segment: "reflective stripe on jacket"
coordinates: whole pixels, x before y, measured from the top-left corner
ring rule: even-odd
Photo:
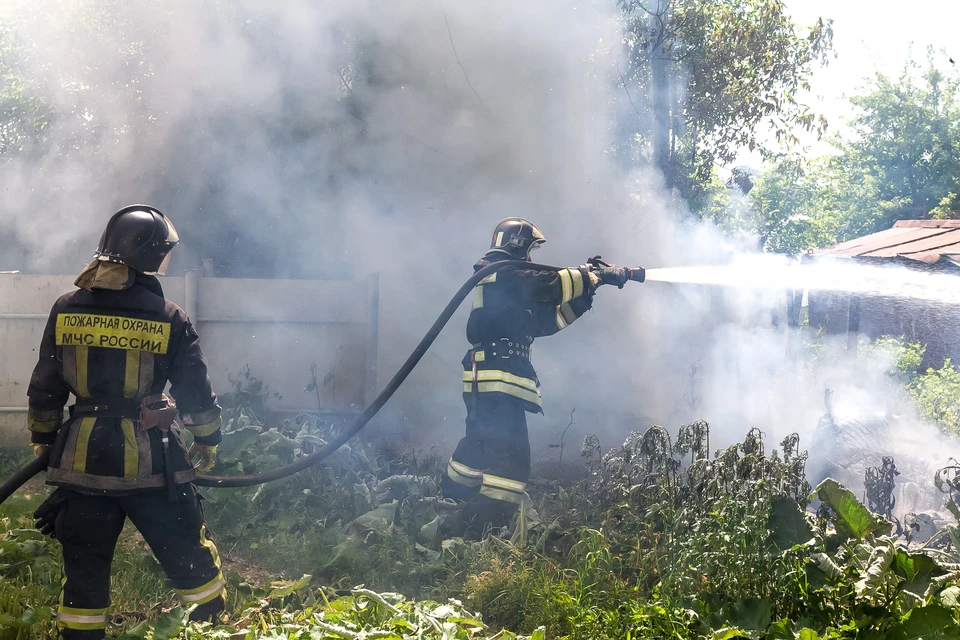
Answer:
[[[540,384],[529,356],[530,346],[536,337],[552,335],[565,328],[591,308],[597,283],[587,267],[575,267],[552,271],[525,269],[520,265],[505,268],[485,278],[475,287],[472,308],[467,325],[467,338],[474,346],[463,359],[463,391],[467,402],[472,394],[498,393],[517,398],[529,412],[542,412]],[[474,266],[478,270],[494,262],[496,254],[489,254]]]
[[[158,279],[138,273],[135,283],[126,290],[80,290],[64,295],[54,304],[41,341],[39,358],[28,389],[29,402],[28,425],[34,443],[53,444],[48,483],[111,492],[122,492],[164,486],[162,441],[159,429],[141,430],[135,408],[141,398],[162,393],[168,380],[171,384],[170,392],[178,406],[182,425],[193,432],[196,442],[213,445],[220,441],[220,408],[212,391],[198,335],[183,310],[164,298]],[[178,429],[175,425],[169,434],[176,482],[190,482],[195,476]],[[64,423],[63,410],[71,393],[83,404],[105,404],[119,409],[93,414],[79,411]]]

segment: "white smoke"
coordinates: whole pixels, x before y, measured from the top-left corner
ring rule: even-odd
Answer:
[[[57,113],[35,144],[0,161],[0,227],[24,252],[5,251],[0,267],[74,274],[90,253],[110,212],[136,200],[156,206],[175,220],[185,241],[179,267],[195,266],[211,254],[229,256],[218,265],[221,275],[336,278],[381,272],[381,384],[397,368],[485,250],[491,227],[504,216],[521,215],[536,221],[549,237],[537,260],[573,266],[596,254],[623,265],[666,266],[723,261],[734,250],[710,224],[689,224],[655,171],[618,167],[607,153],[617,118],[634,112],[618,82],[622,19],[615,2],[557,0],[388,3],[298,0],[173,0],[162,3],[104,3],[99,0],[8,0],[0,6],[1,55]],[[556,337],[537,341],[534,360],[543,383],[546,418],[530,418],[535,443],[557,442],[573,408],[577,425],[566,437],[569,448],[587,431],[596,431],[610,447],[630,430],[702,417],[714,423],[716,445],[742,438],[748,426],[759,426],[778,439],[791,431],[811,431],[822,408],[823,375],[797,376],[784,348],[785,330],[769,327],[770,298],[747,300],[736,322],[714,315],[714,290],[628,283],[623,291],[603,287],[590,314]],[[463,309],[378,422],[383,433],[416,443],[453,442],[462,434],[460,359],[465,349]],[[864,407],[877,400],[869,386]]]

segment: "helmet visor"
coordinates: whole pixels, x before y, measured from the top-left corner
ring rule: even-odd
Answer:
[[[165,242],[175,244],[180,242],[179,236],[172,221],[168,217],[164,216],[163,218],[166,224],[167,228],[167,236]]]
[[[164,256],[163,259],[156,271],[143,271],[149,276],[155,275],[159,276],[163,276],[167,275],[167,269],[170,265],[170,257],[173,253],[172,251]]]
[[[167,270],[171,259],[172,252],[169,252],[164,258],[156,272],[157,275],[166,275]]]

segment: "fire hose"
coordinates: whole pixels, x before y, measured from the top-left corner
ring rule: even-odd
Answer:
[[[337,434],[318,450],[291,463],[272,470],[255,474],[232,476],[218,476],[198,475],[193,482],[196,486],[231,488],[258,485],[288,477],[320,462],[334,453],[360,431],[380,410],[399,388],[420,361],[439,334],[463,301],[480,281],[492,274],[505,268],[520,268],[547,271],[560,271],[561,267],[515,260],[505,260],[493,263],[478,270],[464,283],[446,306],[417,346],[390,381],[356,419],[350,427]],[[26,482],[47,469],[49,462],[49,451],[18,471],[0,487],[0,503],[2,503]],[[629,280],[644,282],[644,269],[640,267],[625,269]],[[596,257],[587,262],[595,268],[613,266]]]

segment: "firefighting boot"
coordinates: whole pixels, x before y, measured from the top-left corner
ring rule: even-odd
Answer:
[[[479,540],[494,529],[502,529],[508,526],[518,508],[517,504],[497,500],[481,494],[476,496],[464,504],[461,510],[461,516],[467,524],[464,539]]]

